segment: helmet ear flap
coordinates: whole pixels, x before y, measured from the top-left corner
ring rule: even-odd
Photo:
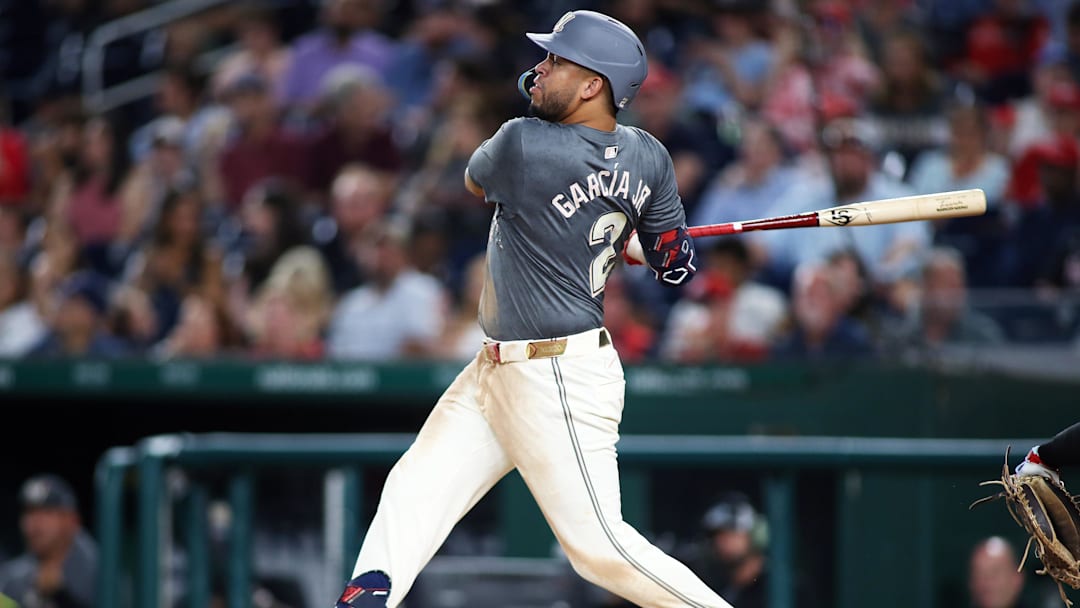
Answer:
[[[517,82],[518,90],[526,99],[531,101],[531,95],[529,91],[533,84],[536,76],[535,70],[529,69],[522,73],[519,77]]]

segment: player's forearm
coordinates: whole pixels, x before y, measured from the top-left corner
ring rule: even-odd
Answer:
[[[674,286],[685,284],[691,279],[696,271],[696,264],[694,242],[684,226],[660,233],[639,232],[643,258],[656,274],[657,280],[663,284]]]
[[[1054,468],[1069,466],[1080,465],[1080,421],[1060,432],[1049,441],[1040,445],[1038,450],[1040,458],[1047,465]]]

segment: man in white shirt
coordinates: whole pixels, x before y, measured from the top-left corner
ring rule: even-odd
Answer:
[[[384,225],[376,228],[376,235],[357,254],[368,282],[344,295],[335,309],[328,332],[327,349],[329,357],[337,359],[389,360],[425,357],[434,353],[447,316],[447,294],[438,280],[413,268],[408,255],[408,237],[400,228]]]

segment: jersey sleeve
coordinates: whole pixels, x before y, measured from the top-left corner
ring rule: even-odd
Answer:
[[[685,211],[680,197],[678,193],[673,164],[670,156],[660,143],[653,140],[661,168],[656,183],[656,189],[651,200],[642,212],[637,228],[640,232],[661,233],[685,226],[686,222]]]
[[[522,133],[524,126],[522,119],[514,119],[504,123],[494,135],[482,143],[473,153],[469,160],[467,168],[470,178],[484,190],[486,201],[491,202],[506,203],[513,199],[511,195],[516,181],[522,178]]]
[[[666,149],[657,141],[651,138],[661,168],[656,180],[657,190],[655,196],[642,212],[637,228],[645,260],[654,272],[657,281],[667,286],[680,286],[689,281],[696,272],[695,250],[693,240],[687,231],[685,212],[677,188],[672,160]]]

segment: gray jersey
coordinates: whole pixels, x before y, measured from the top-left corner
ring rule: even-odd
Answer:
[[[487,336],[500,340],[536,339],[566,336],[603,325],[603,291],[606,278],[619,258],[623,243],[633,229],[658,233],[685,225],[685,217],[669,154],[660,142],[641,129],[619,125],[613,133],[578,125],[567,125],[531,118],[510,119],[474,152],[468,164],[469,175],[485,192],[486,200],[497,205],[489,233],[487,275],[479,312],[480,323]]]

